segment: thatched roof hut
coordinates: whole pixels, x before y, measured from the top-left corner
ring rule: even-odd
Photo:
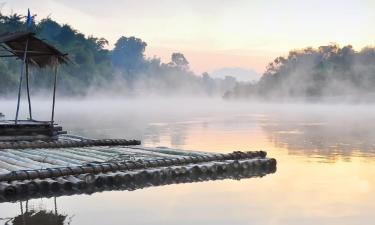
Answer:
[[[36,136],[46,133],[51,134],[47,136],[55,136],[54,128],[54,118],[55,100],[57,80],[57,67],[61,64],[68,64],[70,61],[67,54],[61,52],[56,48],[43,40],[36,37],[35,33],[27,31],[23,32],[7,33],[0,36],[0,57],[14,57],[22,60],[22,64],[19,81],[17,109],[14,121],[0,121],[0,135],[6,136],[6,140],[13,137],[20,136],[20,134]],[[52,111],[51,120],[47,123],[51,124],[46,128],[46,121],[37,121],[33,120],[30,96],[29,77],[29,65],[41,68],[50,67],[54,69],[53,99],[52,102]],[[22,84],[24,75],[25,73],[29,113],[29,119],[25,121],[19,121],[18,117],[19,113]],[[30,132],[28,126],[32,126],[39,131],[37,132]],[[9,127],[12,122],[14,126]],[[8,132],[10,128],[12,132]]]

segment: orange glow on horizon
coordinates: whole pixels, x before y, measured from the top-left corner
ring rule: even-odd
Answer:
[[[164,48],[155,48],[151,46],[147,48],[146,53],[147,57],[154,57],[161,58],[162,62],[166,63],[171,60],[171,54],[175,52],[179,52],[183,53],[189,62],[192,70],[198,74],[202,74],[204,71],[209,73],[217,69],[225,67],[238,67],[246,69],[254,69],[257,73],[262,74],[265,70],[268,63],[274,60],[273,56],[260,53],[247,54],[243,54],[240,50],[234,51],[220,51],[214,52],[202,50],[201,51],[197,50],[175,50]]]

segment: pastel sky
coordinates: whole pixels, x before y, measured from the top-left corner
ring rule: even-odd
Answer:
[[[3,1],[2,13],[15,12],[25,14],[28,8],[40,19],[49,15],[60,23],[67,23],[85,34],[104,37],[110,41],[111,47],[120,36],[135,36],[139,37],[148,43],[146,53],[148,57],[157,56],[166,62],[170,60],[171,52],[183,52],[190,62],[192,69],[196,72],[210,71],[224,67],[240,67],[263,72],[267,64],[277,56],[287,54],[289,50],[311,46],[315,47],[333,42],[343,45],[352,44],[358,50],[367,45],[375,45],[375,1],[357,0],[317,0],[311,1],[293,0],[162,0],[86,0],[11,0]]]

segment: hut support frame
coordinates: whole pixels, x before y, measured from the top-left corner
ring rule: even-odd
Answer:
[[[55,106],[56,92],[57,80],[58,64],[56,64],[54,68],[54,79],[53,94],[52,110],[51,121],[51,125],[53,125],[54,121],[54,116]]]
[[[20,105],[21,92],[22,88],[23,75],[25,72],[26,80],[26,85],[28,102],[29,118],[29,120],[33,120],[32,113],[31,99],[30,95],[29,74],[29,66],[27,57],[28,49],[28,45],[29,39],[27,39],[26,43],[26,47],[25,47],[23,60],[22,64],[20,77],[19,82],[18,94],[17,107],[15,120],[15,124],[18,124],[19,111]],[[52,106],[51,121],[51,125],[53,125],[54,121],[55,108],[56,98],[57,78],[58,68],[58,63],[56,63],[54,67],[53,95]]]
[[[18,96],[17,105],[16,115],[15,120],[15,124],[19,123],[18,122],[18,119],[20,103],[21,91],[22,85],[23,75],[25,68],[27,54],[29,39],[27,39],[26,42],[26,44],[24,52],[23,60],[21,70],[19,82]]]
[[[53,46],[41,39],[37,38],[33,32],[26,31],[24,32],[7,33],[0,36],[0,57],[14,57],[20,60],[20,71],[18,87],[17,106],[14,120],[0,120],[0,141],[16,142],[20,141],[47,140],[56,140],[59,134],[65,134],[66,132],[62,130],[62,127],[55,123],[55,112],[58,72],[60,64],[67,64],[71,62],[67,55],[61,52]],[[30,91],[32,87],[30,81],[32,81],[29,69],[34,66],[40,68],[51,67],[52,80],[51,78],[52,90],[52,103],[50,115],[48,119],[43,121],[35,120],[32,110],[31,95]],[[21,114],[21,98],[27,94],[28,112],[25,119],[20,119]]]
[[[27,61],[26,63],[26,82],[27,94],[28,100],[29,114],[29,118],[30,120],[34,119],[32,117],[32,109],[30,95],[29,80],[29,65]]]

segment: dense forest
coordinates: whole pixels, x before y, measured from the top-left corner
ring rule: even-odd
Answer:
[[[371,100],[375,93],[375,48],[371,47],[366,47],[359,51],[355,51],[350,45],[341,47],[335,44],[331,44],[327,46],[321,46],[317,49],[311,48],[307,48],[300,50],[291,51],[287,57],[278,57],[268,65],[267,69],[258,83],[239,84],[232,90],[226,93],[224,97],[229,98],[249,98],[272,99],[278,100],[283,99],[322,100],[322,99],[341,100],[344,98],[350,100]]]
[[[86,36],[65,23],[62,25],[50,18],[45,18],[36,23],[33,15],[33,23],[30,30],[36,33],[37,37],[42,38],[62,51],[68,53],[70,58],[73,63],[67,66],[61,66],[59,70],[58,91],[66,95],[78,95],[83,96],[95,93],[101,93],[121,95],[148,95],[157,94],[166,95],[193,94],[222,95],[227,91],[233,88],[237,83],[236,79],[228,76],[224,79],[213,79],[206,73],[199,75],[195,74],[190,70],[188,61],[182,53],[177,52],[172,54],[170,63],[162,63],[159,58],[146,58],[145,53],[147,43],[140,39],[132,36],[123,36],[118,39],[113,49],[108,50],[108,41],[101,37]],[[0,96],[15,96],[17,88],[21,66],[20,60],[0,58]],[[51,88],[52,78],[50,69],[31,69],[31,83],[32,93],[42,94]],[[0,34],[9,32],[26,31],[25,17],[17,14],[5,15],[0,14]]]
[[[273,99],[300,99],[319,100],[323,98],[340,99],[344,98],[355,99],[363,98],[370,99],[375,93],[373,89],[375,82],[375,48],[369,46],[357,52],[350,45],[342,47],[335,44],[330,45],[291,51],[287,57],[278,57],[268,65],[266,70],[259,82],[238,82],[234,77],[228,76],[224,79],[214,79],[207,73],[195,74],[190,70],[188,61],[182,53],[177,52],[172,54],[170,62],[163,64],[159,58],[146,58],[145,53],[147,43],[141,39],[131,36],[123,36],[119,38],[112,49],[108,48],[108,41],[102,37],[86,36],[67,24],[60,24],[48,17],[36,22],[35,15],[30,30],[36,33],[38,37],[43,39],[55,46],[63,52],[69,53],[72,64],[59,67],[59,93],[66,95],[83,96],[94,94],[129,95],[133,96],[142,95],[194,95],[198,94],[223,96],[228,99],[240,98]],[[14,97],[17,89],[21,65],[20,60],[15,60],[11,58],[0,58],[0,97]],[[32,93],[43,94],[45,90],[50,90],[52,81],[51,70],[47,69],[40,70],[31,68],[31,81]],[[18,14],[4,15],[0,13],[0,33],[26,31],[25,17]]]

